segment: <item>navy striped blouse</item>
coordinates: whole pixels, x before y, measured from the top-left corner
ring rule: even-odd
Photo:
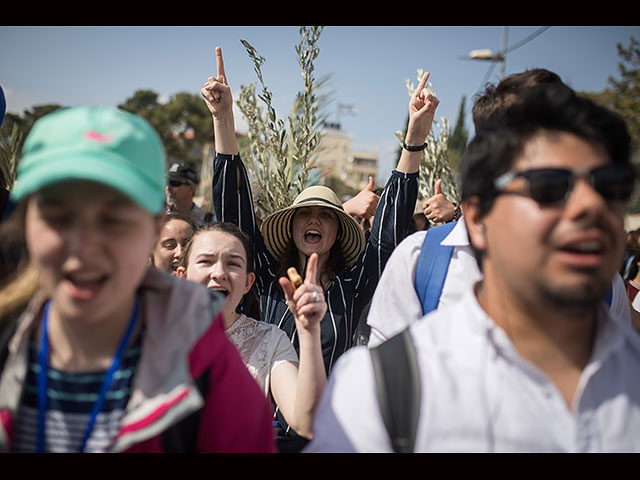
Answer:
[[[394,248],[404,237],[414,210],[418,192],[418,173],[407,174],[393,171],[381,195],[369,238],[364,251],[355,264],[341,271],[325,293],[328,310],[321,323],[321,338],[325,368],[328,375],[337,358],[353,345],[354,333],[361,315],[371,298],[385,264]],[[256,282],[259,298],[261,320],[277,325],[287,333],[299,353],[294,319],[277,284],[276,277],[277,263],[266,249],[262,235],[257,226],[248,176],[239,155],[226,155],[217,153],[214,165],[213,188],[213,202],[217,218],[221,221],[237,224],[253,240]]]

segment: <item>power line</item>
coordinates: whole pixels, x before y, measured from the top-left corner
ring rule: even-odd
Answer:
[[[539,29],[538,30],[519,42],[512,46],[506,49],[500,54],[503,56],[508,52],[510,52],[516,49],[530,41],[548,29],[552,27],[546,26]]]
[[[501,51],[494,57],[499,59],[492,61],[490,66],[478,90],[481,90],[488,80],[493,71],[496,63],[500,61],[504,63],[506,59],[506,53],[510,52],[522,46],[535,38],[551,27],[550,26],[546,26],[539,29],[528,36],[519,42]]]
[[[487,82],[493,71],[497,62],[493,61],[490,66],[483,80],[477,90],[478,91],[480,91]]]

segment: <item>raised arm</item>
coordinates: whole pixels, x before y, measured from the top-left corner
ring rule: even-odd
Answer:
[[[306,438],[312,438],[312,425],[314,412],[327,381],[323,359],[321,341],[320,322],[327,310],[323,289],[317,282],[317,254],[313,253],[309,258],[304,283],[295,289],[288,278],[283,277],[278,280],[284,291],[288,306],[294,315],[299,341],[299,365],[297,369],[290,363],[283,364],[274,370],[271,379],[271,391],[276,402],[287,422],[298,434]]]
[[[405,145],[412,147],[419,147],[423,146],[431,129],[436,109],[439,103],[438,99],[434,93],[425,86],[430,75],[429,72],[425,72],[409,103],[409,119],[407,131],[405,138]],[[396,169],[401,172],[410,173],[418,172],[422,155],[422,150],[411,151],[403,148],[401,156]]]
[[[216,46],[217,77],[209,77],[203,88],[201,89],[201,93],[213,117],[214,134],[216,150],[219,153],[233,155],[238,154],[238,147],[235,132],[235,125],[233,111],[233,99],[230,88],[227,82],[221,48]]]
[[[423,148],[414,149],[410,147],[423,147],[430,131],[437,106],[439,102],[435,94],[425,87],[429,76],[428,71],[423,76],[409,103],[409,121],[404,143],[410,149],[404,148],[397,166],[381,195],[373,221],[367,247],[366,275],[370,280],[366,294],[360,295],[364,302],[369,300],[387,261],[393,250],[406,235],[407,229],[415,208],[418,191],[418,176]]]
[[[216,154],[214,163],[212,185],[212,200],[217,218],[221,221],[237,224],[252,240],[256,275],[256,284],[260,292],[270,284],[274,277],[270,272],[270,257],[264,244],[264,240],[259,230],[255,213],[251,188],[246,169],[240,158],[235,132],[232,95],[228,83],[220,47],[216,47],[217,76],[208,79],[201,91],[204,100],[212,115],[215,139]]]

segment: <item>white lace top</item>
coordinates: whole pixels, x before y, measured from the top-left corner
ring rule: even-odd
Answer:
[[[233,344],[237,347],[251,374],[256,380],[267,396],[269,392],[270,375],[276,367],[284,362],[299,363],[297,353],[285,332],[275,325],[259,321],[242,314],[226,332]]]

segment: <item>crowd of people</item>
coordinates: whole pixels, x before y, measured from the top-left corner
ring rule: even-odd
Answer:
[[[198,177],[189,165],[168,165],[160,138],[144,119],[113,108],[75,106],[38,119],[25,142],[11,195],[14,211],[1,227],[15,234],[1,254],[16,257],[4,267],[0,297],[0,452],[640,452],[640,339],[635,301],[640,305],[640,249],[624,233],[625,203],[634,191],[637,175],[630,161],[630,137],[620,117],[573,92],[555,73],[540,68],[512,75],[478,95],[473,105],[474,134],[460,165],[461,205],[446,198],[440,184],[416,213],[420,163],[439,100],[426,86],[430,73],[425,73],[408,104],[409,121],[399,162],[382,189],[372,182],[352,199],[343,203],[331,189],[317,184],[304,189],[288,207],[257,218],[250,181],[236,142],[233,102],[221,50],[216,48],[217,74],[208,78],[200,92],[212,116],[215,143],[212,188],[214,215],[204,213],[192,200]]]

